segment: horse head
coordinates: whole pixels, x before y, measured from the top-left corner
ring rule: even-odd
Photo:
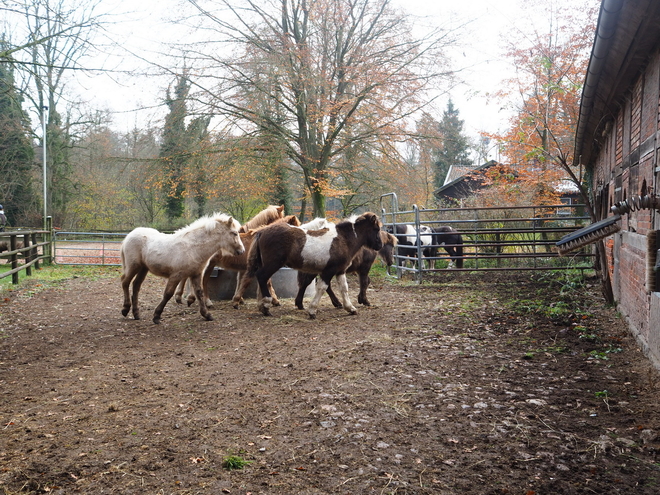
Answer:
[[[366,212],[357,218],[354,223],[355,230],[364,234],[366,240],[365,245],[373,250],[378,251],[383,247],[383,241],[380,234],[382,225],[377,215],[371,212]]]
[[[380,235],[383,242],[383,246],[378,252],[378,256],[384,261],[387,266],[390,266],[394,264],[394,249],[398,242],[396,237],[390,233],[385,231],[381,230]]]
[[[296,215],[290,215],[283,217],[283,221],[288,224],[294,226],[301,226],[301,222],[300,221]]]
[[[237,256],[242,254],[245,252],[245,248],[241,240],[239,232],[241,228],[241,224],[231,216],[229,217],[223,215],[216,219],[217,224],[221,233],[221,243],[219,251],[228,256]]]

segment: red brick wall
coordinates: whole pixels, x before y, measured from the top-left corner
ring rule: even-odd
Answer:
[[[609,205],[633,196],[659,193],[657,181],[660,152],[660,50],[651,55],[644,71],[633,83],[617,108],[611,109],[612,121],[604,126],[606,130],[602,136],[602,145],[594,161],[593,180],[596,195],[607,187],[609,188]],[[660,363],[660,322],[651,321],[650,314],[657,314],[659,297],[651,297],[646,286],[646,233],[660,225],[660,214],[652,210],[640,210],[623,215],[621,232],[607,239],[605,243],[613,288],[619,311],[626,317],[633,332],[653,362]]]

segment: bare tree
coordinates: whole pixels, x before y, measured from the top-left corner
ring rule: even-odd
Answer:
[[[10,50],[0,53],[1,57],[15,66],[22,82],[21,91],[31,108],[31,113],[39,118],[32,124],[39,128],[44,116],[48,116],[47,124],[49,140],[47,139],[50,175],[51,202],[59,214],[63,214],[67,199],[70,195],[72,186],[68,155],[71,142],[73,124],[79,119],[73,118],[71,112],[74,106],[66,98],[70,96],[67,92],[67,83],[72,72],[83,70],[83,59],[95,52],[94,35],[101,28],[103,15],[98,12],[101,0],[24,0],[5,12],[16,25],[15,35],[20,41]]]
[[[428,102],[426,90],[445,76],[443,49],[453,42],[451,34],[437,30],[416,39],[408,18],[396,11],[389,0],[220,0],[215,2],[189,1],[198,10],[200,24],[197,33],[208,33],[208,38],[186,46],[186,60],[196,65],[199,74],[196,91],[190,92],[203,104],[212,106],[215,113],[230,119],[244,132],[271,136],[280,142],[291,160],[299,167],[316,216],[325,216],[325,195],[331,188],[331,168],[347,163],[339,157],[358,143],[367,150],[372,144],[375,152],[384,138],[393,142],[403,138],[411,116]]]

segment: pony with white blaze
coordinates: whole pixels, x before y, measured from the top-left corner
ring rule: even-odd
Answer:
[[[201,218],[172,234],[165,234],[151,228],[139,227],[130,232],[123,241],[121,247],[122,272],[121,280],[124,296],[122,315],[127,316],[131,307],[134,319],[139,319],[138,296],[142,284],[148,272],[167,279],[163,298],[154,311],[153,322],[159,323],[165,306],[174,294],[178,284],[186,278],[190,279],[200,305],[200,313],[207,320],[213,320],[204,303],[201,282],[202,274],[210,258],[219,251],[232,255],[241,255],[245,250],[239,235],[240,223],[228,215],[217,213]],[[133,294],[129,295],[129,287],[132,281]]]
[[[378,252],[384,245],[380,234],[381,224],[375,213],[367,212],[353,220],[340,221],[334,228],[325,228],[318,230],[305,230],[287,225],[275,223],[258,230],[248,255],[247,271],[240,284],[248,285],[255,276],[262,296],[259,302],[259,308],[263,315],[269,316],[272,299],[267,282],[277,270],[285,266],[302,272],[319,275],[315,296],[309,306],[310,319],[314,319],[321,296],[326,290],[332,278],[336,276],[344,308],[351,314],[358,313],[350,300],[345,272],[351,264],[353,258],[362,247],[366,246]]]

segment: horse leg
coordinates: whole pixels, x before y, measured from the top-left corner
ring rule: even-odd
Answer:
[[[369,269],[365,270],[361,270],[358,272],[360,288],[358,296],[358,304],[361,304],[365,306],[369,306],[371,305],[367,298],[367,289],[370,284]]]
[[[327,289],[329,285],[323,278],[319,277],[316,284],[316,290],[315,295],[309,305],[308,312],[310,319],[316,319],[316,313],[319,302],[323,294]]]
[[[338,283],[340,294],[342,298],[344,308],[348,313],[353,315],[357,314],[357,311],[350,300],[346,275],[344,272],[343,274],[337,275],[336,279]]]
[[[167,303],[173,296],[177,286],[181,279],[174,277],[170,277],[167,281],[162,300],[161,301],[156,308],[154,312],[153,321],[156,325],[160,323],[162,313]]]
[[[295,305],[297,309],[302,310],[304,309],[303,300],[305,291],[314,279],[315,275],[298,271],[297,275],[298,291],[295,300]]]
[[[124,296],[124,300],[121,312],[123,316],[127,316],[130,310],[131,306],[131,301],[129,288],[132,280],[138,272],[134,270],[126,270],[121,276],[121,283],[123,291]]]
[[[275,292],[274,288],[272,284],[272,280],[270,277],[267,282],[271,296],[272,300],[271,304],[273,305],[271,306],[281,306],[281,303],[278,298]]]
[[[249,287],[254,277],[249,277],[246,272],[239,272],[237,282],[235,293],[232,299],[232,304],[235,309],[238,309],[239,305],[244,303],[243,296]]]
[[[279,268],[279,266],[273,270],[272,268],[268,269],[262,267],[257,270],[255,275],[258,283],[258,288],[261,292],[261,297],[258,297],[258,308],[264,316],[271,316],[270,309],[273,299],[270,290],[271,285],[270,283],[270,279]]]
[[[148,269],[144,268],[138,272],[133,281],[132,288],[132,295],[131,299],[132,307],[132,313],[135,320],[139,320],[140,318],[139,314],[138,299],[139,292],[142,284],[148,273]]]
[[[208,311],[202,287],[202,274],[193,276],[189,279],[192,285],[192,289],[196,295],[197,299],[199,303],[200,314],[208,321],[212,321],[213,319],[212,315]]]
[[[327,286],[326,292],[330,298],[332,303],[335,308],[341,308],[342,304],[337,297],[332,289],[331,283]]]
[[[456,253],[456,264],[457,268],[462,269],[463,267],[463,251],[462,240],[458,239],[460,240],[456,243],[460,243],[462,245],[459,245],[454,248]]]
[[[215,263],[209,263],[204,270],[201,283],[203,295],[205,304],[207,308],[214,308],[213,303],[208,294],[208,288],[210,283],[210,279],[212,274],[215,267]],[[214,261],[213,257],[210,261]]]
[[[185,288],[186,281],[182,280],[178,285],[175,292],[175,302],[178,304],[182,304],[182,296],[184,292]]]

